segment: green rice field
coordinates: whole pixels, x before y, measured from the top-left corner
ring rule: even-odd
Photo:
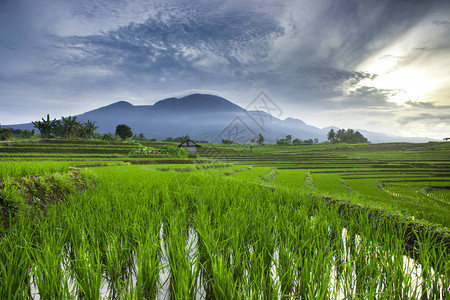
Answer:
[[[352,202],[365,207],[380,209],[409,218],[420,219],[425,223],[450,228],[450,207],[449,202],[450,180],[450,143],[434,143],[420,144],[392,143],[384,144],[348,145],[344,144],[320,144],[304,146],[285,146],[265,145],[251,149],[245,145],[219,146],[205,146],[200,150],[211,157],[216,157],[223,161],[232,161],[237,164],[267,167],[278,170],[279,179],[275,178],[271,184],[299,190],[304,190],[344,200],[351,199]]]
[[[401,143],[364,145],[320,144],[293,146],[262,145],[258,146],[202,144],[197,157],[187,158],[158,154],[135,156],[143,146],[158,150],[164,142],[127,143],[54,139],[50,140],[20,141],[0,144],[0,206],[1,210],[0,245],[0,299],[450,299],[450,143],[405,144]]]

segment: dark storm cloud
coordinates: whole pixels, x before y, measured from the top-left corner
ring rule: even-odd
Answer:
[[[358,83],[364,79],[372,79],[376,77],[376,75],[366,73],[357,71],[350,71],[336,68],[324,67],[305,66],[296,70],[296,73],[301,75],[299,79],[296,83],[303,87],[308,88],[316,88],[318,89],[336,91],[337,86],[339,89],[344,83],[351,86]]]
[[[300,57],[304,56],[309,63],[322,64],[351,70],[370,55],[385,47],[426,17],[430,10],[435,7],[428,2],[422,1],[395,1],[385,0],[383,1],[325,1],[319,2],[320,9],[316,9],[306,3],[302,18],[306,18],[306,22],[297,22],[295,26],[294,35],[299,37],[299,51]],[[313,14],[314,19],[308,21],[309,13]],[[295,19],[296,15],[291,17]]]
[[[363,86],[349,92],[344,98],[344,100],[339,102],[341,107],[357,107],[374,108],[387,107],[394,108],[398,108],[397,104],[388,101],[389,97],[394,91],[388,90],[379,89],[372,87]]]
[[[265,86],[270,86],[272,91],[298,104],[308,105],[310,107],[325,108],[334,108],[341,107],[352,104],[348,102],[334,101],[334,98],[342,97],[348,94],[346,89],[357,84],[362,80],[367,79],[373,79],[377,76],[363,72],[345,70],[327,67],[307,66],[303,66],[291,71],[278,71],[263,73],[252,74],[253,77],[249,77],[248,81],[253,82],[261,82],[259,88],[264,89]]]
[[[283,28],[276,23],[273,19],[263,14],[241,11],[236,11],[218,15],[198,12],[188,17],[180,17],[176,15],[160,16],[150,19],[140,25],[134,23],[95,36],[74,36],[60,40],[60,46],[78,53],[70,58],[62,57],[60,62],[80,66],[92,65],[105,67],[116,70],[132,77],[145,76],[165,77],[172,82],[183,76],[189,75],[191,79],[210,80],[232,76],[237,72],[244,72],[247,67],[257,62],[264,60],[271,45],[271,40],[283,34]]]

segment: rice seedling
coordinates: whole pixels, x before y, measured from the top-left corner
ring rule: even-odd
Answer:
[[[74,251],[73,249],[74,257],[71,261],[71,270],[75,279],[77,288],[77,296],[80,298],[99,299],[103,280],[102,279],[102,274],[101,254],[98,245],[93,245],[93,247],[89,247],[87,243],[83,240],[79,245],[75,245]]]
[[[116,232],[117,233],[110,233],[107,239],[107,243],[104,255],[105,255],[104,266],[106,278],[110,292],[110,298],[116,298],[120,295],[118,293],[122,284],[130,281],[131,269],[134,265],[133,257],[131,251],[131,246],[124,235]]]
[[[30,255],[34,264],[33,273],[34,284],[41,298],[58,299],[66,298],[70,297],[71,293],[69,285],[69,274],[65,261],[64,246],[67,236],[67,231],[56,224],[56,210],[54,208],[51,213],[55,215],[47,219],[39,224],[41,233],[53,232],[53,234],[45,234],[39,237],[39,247],[30,249]]]
[[[158,292],[159,273],[161,268],[158,232],[149,232],[137,240],[136,257],[136,264],[137,270],[136,279],[135,294],[137,299],[154,299]]]
[[[168,220],[167,227],[166,226],[167,235],[165,235],[165,251],[170,269],[170,291],[171,297],[180,298],[186,297],[191,299],[194,298],[197,292],[197,281],[199,270],[198,262],[197,264],[195,245],[196,243],[192,236],[186,223],[187,219],[186,211],[182,208],[179,210],[172,210],[173,214]]]
[[[32,243],[32,238],[33,232],[29,225],[25,223],[19,223],[14,230],[10,230],[7,235],[0,240],[0,298],[5,299],[14,299],[27,298],[31,293],[31,279],[32,261],[29,254]]]

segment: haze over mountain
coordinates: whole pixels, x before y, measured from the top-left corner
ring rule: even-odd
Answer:
[[[136,106],[126,101],[121,101],[78,115],[77,120],[81,122],[95,121],[98,128],[99,133],[115,132],[117,124],[127,124],[135,134],[143,133],[147,138],[154,138],[161,140],[169,136],[174,137],[188,134],[195,139],[207,140],[211,142],[219,142],[223,139],[228,139],[241,143],[247,143],[261,133],[264,137],[266,142],[272,143],[291,134],[293,139],[298,138],[303,140],[317,138],[321,141],[325,141],[327,133],[331,128],[338,129],[337,127],[327,127],[322,129],[309,125],[298,119],[289,118],[282,120],[276,117],[277,109],[276,105],[262,95],[246,109],[239,106],[222,97],[206,94],[194,94],[179,98],[170,98],[159,101],[152,105],[140,105]],[[398,141],[421,142],[428,141],[428,138],[408,138],[391,136],[384,134],[360,130],[360,132],[372,142],[383,142]],[[30,124],[8,125],[3,127],[23,129],[30,129],[34,126]],[[250,108],[260,108],[254,111]]]

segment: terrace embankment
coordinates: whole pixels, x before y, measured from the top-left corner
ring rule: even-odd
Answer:
[[[68,172],[35,176],[23,177],[12,179],[4,179],[0,181],[0,226],[6,229],[14,220],[17,214],[28,214],[32,216],[37,216],[45,212],[49,206],[65,200],[68,195],[79,192],[94,186],[95,182],[94,177],[90,171],[71,168]]]

